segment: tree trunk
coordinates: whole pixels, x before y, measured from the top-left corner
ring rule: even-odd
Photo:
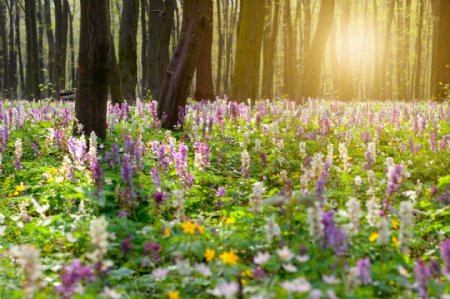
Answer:
[[[437,49],[435,53],[436,56],[433,62],[433,69],[435,69],[435,77],[432,83],[433,96],[439,100],[442,100],[449,97],[450,71],[450,40],[447,35],[450,31],[450,1],[446,0],[440,0],[439,5],[438,14],[439,18],[437,32],[435,33],[437,36]]]
[[[75,53],[74,40],[73,21],[73,17],[74,19],[73,13],[69,11],[69,34],[70,54],[70,62],[71,78],[71,82],[72,90],[76,85],[77,87],[77,76],[75,64]],[[75,9],[72,10],[75,11]]]
[[[343,100],[351,100],[353,97],[353,82],[351,62],[350,48],[349,41],[349,26],[351,10],[350,4],[350,0],[343,0],[343,10],[341,22],[341,32],[342,46],[340,60],[339,93],[339,98]]]
[[[112,33],[110,29],[110,38],[111,42],[110,42],[109,65],[108,74],[109,88],[111,100],[113,104],[118,103],[123,103],[123,96],[121,82],[121,78],[118,64],[115,49],[114,38]]]
[[[178,118],[179,107],[185,107],[192,79],[202,47],[202,43],[208,27],[211,21],[209,19],[210,14],[208,7],[210,7],[207,2],[213,0],[191,0],[183,2],[183,13],[184,13],[180,38],[178,45],[171,60],[164,78],[159,99],[158,108],[158,115],[162,120],[162,125],[164,128],[171,129],[177,124]]]
[[[16,38],[15,42],[17,49],[18,53],[19,70],[20,88],[21,96],[23,97],[26,93],[26,85],[24,71],[22,56],[22,51],[20,33],[20,9],[17,8],[16,11],[15,22]]]
[[[217,94],[223,94],[223,90],[221,85],[222,69],[223,59],[224,41],[224,37],[222,25],[222,17],[221,0],[217,0],[217,20],[218,24],[217,28],[218,34],[218,47],[217,66],[217,70],[215,83],[216,91]]]
[[[335,2],[334,0],[322,0],[319,15],[318,23],[314,38],[309,51],[306,62],[302,88],[303,96],[310,97],[318,97],[321,75],[321,67],[323,60],[325,49],[333,21]]]
[[[373,74],[374,78],[373,97],[377,99],[380,99],[381,90],[380,83],[380,48],[379,44],[378,11],[378,7],[376,1],[377,0],[373,0],[374,14],[374,25],[373,23],[374,31],[374,40],[375,38],[374,45],[374,72]]]
[[[69,7],[68,0],[54,0],[55,8],[55,53],[56,69],[57,87],[58,91],[65,90],[66,80],[66,66],[67,44],[68,27]]]
[[[45,26],[47,39],[48,49],[48,67],[49,81],[54,89],[57,84],[56,74],[55,57],[55,42],[52,28],[52,24],[50,4],[50,0],[44,0],[45,18]]]
[[[149,20],[148,31],[149,35],[146,58],[146,67],[145,90],[151,92],[151,94],[154,98],[158,98],[164,76],[170,59],[169,54],[170,38],[174,17],[175,0],[168,0],[164,1],[158,0],[150,0],[149,13]]]
[[[0,33],[1,45],[0,50],[1,48],[0,57],[0,97],[7,89],[11,88],[10,87],[8,72],[9,57],[7,32],[6,21],[6,9],[2,0],[0,3]]]
[[[389,70],[392,62],[392,54],[391,56],[392,48],[392,32],[391,32],[394,13],[395,4],[394,0],[387,0],[387,18],[385,30],[384,41],[384,52],[381,71],[380,73],[381,83],[381,99],[385,100],[392,95],[390,91],[392,87],[392,74]],[[389,77],[387,75],[389,71]]]
[[[39,64],[39,69],[40,73],[39,75],[40,79],[40,83],[47,83],[45,69],[46,67],[44,61],[44,31],[45,27],[44,20],[44,10],[42,6],[41,0],[37,0],[38,6],[37,14],[38,36],[37,34],[38,40]],[[49,95],[47,90],[45,96],[48,97]]]
[[[233,90],[232,95],[234,100],[241,101],[245,101],[249,98],[256,100],[258,99],[259,87],[260,62],[263,31],[264,27],[265,9],[265,5],[261,5],[259,0],[248,0],[246,1],[241,1],[237,45],[235,67],[233,82]]]
[[[275,64],[275,49],[277,41],[278,31],[279,18],[280,2],[276,1],[266,0],[266,8],[268,17],[267,19],[267,23],[264,30],[263,51],[263,68],[262,91],[262,96],[266,98],[272,99],[274,96],[274,91],[273,84]],[[272,2],[273,4],[273,16],[272,13]]]
[[[200,54],[200,58],[197,63],[196,76],[196,84],[194,96],[194,100],[210,100],[215,98],[214,87],[213,83],[212,70],[212,53],[213,31],[213,0],[208,0],[206,4],[208,13],[207,19],[209,20],[203,40],[202,48]]]
[[[102,139],[106,138],[106,121],[108,90],[108,75],[109,56],[111,47],[109,5],[109,0],[81,0],[80,50],[79,50],[78,73],[78,82],[77,99],[75,105],[75,110],[77,119],[83,126],[84,133],[88,135],[93,131]]]
[[[285,28],[284,33],[284,47],[285,51],[284,56],[284,93],[288,96],[295,99],[295,87],[297,83],[296,60],[296,38],[293,27],[291,17],[291,0],[285,0],[284,17],[284,24]]]
[[[128,0],[123,2],[122,15],[120,26],[119,53],[120,80],[124,98],[130,103],[134,103],[136,96],[137,72],[137,33],[139,10],[139,0]]]
[[[424,6],[425,6],[424,0],[419,0],[418,4],[419,8],[419,12],[418,27],[416,45],[416,59],[415,63],[414,84],[414,92],[413,99],[422,99],[423,95],[422,93],[423,87],[421,86],[422,74],[421,69],[422,71],[422,47],[423,39],[422,41],[423,29]]]
[[[396,45],[397,59],[396,63],[397,69],[397,95],[399,100],[407,100],[406,86],[405,84],[407,67],[406,69],[407,62],[405,54],[405,35],[404,33],[405,29],[405,25],[404,12],[406,11],[401,0],[396,0],[396,36]]]
[[[144,79],[146,78],[146,65],[147,41],[147,36],[148,38],[147,29],[147,23],[146,19],[147,13],[147,0],[140,0],[141,2],[141,30],[142,38],[141,59],[141,68],[142,66],[141,82],[140,87],[141,85],[141,97],[145,97],[146,96],[145,91],[145,83]]]
[[[30,0],[25,2],[25,11],[26,33],[27,46],[26,49],[27,56],[26,71],[27,76],[26,83],[26,95],[27,99],[40,99],[40,93],[39,60],[38,41],[37,37],[36,14],[36,0]]]
[[[17,85],[17,53],[14,45],[15,39],[15,16],[14,12],[15,4],[15,0],[10,0],[8,7],[9,19],[9,61],[8,68],[7,73],[8,71],[9,86],[7,94],[6,92],[6,97],[10,99],[16,99]],[[16,14],[18,9],[16,6]]]

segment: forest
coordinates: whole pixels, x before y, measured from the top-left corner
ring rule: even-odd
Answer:
[[[450,299],[450,0],[0,0],[0,299],[39,298],[189,298],[262,299],[411,298]]]

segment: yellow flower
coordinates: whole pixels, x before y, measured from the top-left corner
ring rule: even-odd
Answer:
[[[235,222],[237,221],[233,218],[230,217],[226,219],[226,224],[229,225],[237,223]]]
[[[25,186],[22,184],[18,185],[16,187],[16,192],[22,192],[26,190]]]
[[[371,242],[373,242],[378,239],[379,234],[378,232],[376,232],[372,233],[369,237],[369,241]]]
[[[194,235],[195,234],[196,224],[190,221],[185,221],[187,222],[182,223],[181,227],[182,227],[183,232],[186,234]]]
[[[253,276],[252,270],[251,272],[248,268],[247,270],[246,270],[242,272],[242,276],[252,278]]]
[[[399,226],[399,222],[397,220],[393,219],[391,222],[392,226],[395,230],[398,230]]]
[[[170,229],[167,227],[166,226],[163,230],[163,235],[166,236],[170,236]]]
[[[393,235],[392,240],[393,244],[397,247],[399,247],[400,243],[399,245],[399,240],[394,236]]]
[[[238,257],[234,252],[235,251],[231,250],[228,252],[223,252],[220,256],[220,258],[224,264],[232,265],[236,265],[238,261],[239,258]]]
[[[177,291],[169,291],[168,296],[169,294],[169,299],[179,299],[179,292]]]
[[[203,234],[204,234],[205,230],[204,226],[200,225],[199,226],[197,223],[196,228],[198,232],[198,233]]]
[[[204,256],[208,263],[209,262],[214,259],[215,255],[215,250],[211,249],[206,249],[204,255]]]

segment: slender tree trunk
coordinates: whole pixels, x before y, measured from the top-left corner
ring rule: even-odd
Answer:
[[[217,6],[217,16],[216,14],[218,24],[217,28],[218,34],[218,47],[217,66],[217,70],[215,83],[216,91],[217,94],[223,94],[223,90],[221,85],[222,69],[223,59],[224,41],[224,37],[222,25],[222,19],[221,0],[216,0]]]
[[[349,41],[349,28],[351,9],[350,4],[350,0],[343,0],[343,10],[341,22],[341,32],[342,46],[340,60],[340,74],[339,95],[340,99],[347,100],[351,100],[353,97],[353,80],[351,62],[350,48]]]
[[[54,0],[55,8],[55,54],[56,68],[57,86],[58,90],[65,90],[66,80],[66,66],[67,44],[68,27],[69,7],[68,0]]]
[[[0,33],[1,45],[0,50],[1,48],[0,57],[0,96],[8,89],[10,88],[9,76],[8,71],[9,54],[8,47],[8,42],[6,22],[6,9],[3,1],[0,1]]]
[[[168,0],[164,1],[156,0],[150,0],[149,13],[149,24],[148,29],[149,37],[147,49],[146,68],[145,88],[150,91],[154,98],[158,98],[164,76],[170,59],[169,52],[171,30],[173,25],[174,17],[175,0]]]
[[[323,60],[325,49],[333,21],[335,2],[334,0],[322,0],[319,15],[318,23],[314,38],[309,51],[305,67],[305,74],[303,80],[302,90],[303,96],[310,97],[317,97],[319,93],[321,74],[321,67]]]
[[[179,107],[185,107],[192,79],[202,47],[203,40],[210,22],[209,17],[212,14],[208,11],[210,7],[207,2],[213,0],[191,0],[183,2],[183,20],[179,43],[168,67],[162,86],[158,107],[158,115],[162,120],[162,126],[169,129],[173,128],[177,123],[178,119]]]
[[[410,56],[411,34],[411,12],[412,14],[411,5],[411,0],[405,0],[405,29],[404,33],[405,35],[404,52],[405,70],[404,68],[405,76],[404,87],[403,87],[405,91],[406,99],[410,100],[412,97],[412,76],[411,65],[410,60],[411,60]]]
[[[374,40],[375,38],[374,45],[374,75],[373,73],[374,79],[374,83],[373,94],[374,98],[380,99],[381,92],[380,81],[380,51],[379,40],[378,19],[378,8],[376,0],[373,0],[374,14],[374,25],[373,23],[374,31]]]
[[[137,33],[139,10],[139,0],[128,0],[123,3],[121,23],[120,25],[119,54],[120,80],[124,98],[130,103],[134,103],[136,98],[137,70]]]
[[[265,5],[260,5],[259,0],[249,0],[241,2],[238,35],[236,55],[235,69],[233,77],[233,99],[239,101],[245,101],[249,98],[258,100],[259,86],[260,61],[265,12]]]
[[[82,126],[85,134],[89,135],[93,131],[102,139],[106,138],[106,121],[108,90],[108,71],[110,62],[111,38],[109,8],[109,0],[81,0],[80,50],[79,50],[78,73],[78,83],[77,98],[75,106],[76,117]]]
[[[57,84],[56,74],[55,55],[55,41],[52,28],[52,22],[50,4],[50,0],[44,0],[45,16],[45,25],[47,39],[48,55],[48,67],[49,81],[54,89]]]
[[[73,19],[74,17],[72,11],[71,13],[69,8],[69,34],[70,54],[70,62],[71,78],[71,82],[72,90],[76,85],[77,87],[77,76],[75,64],[75,55],[74,38],[73,23]],[[75,8],[72,10],[75,11]]]
[[[273,83],[275,67],[275,49],[277,41],[279,20],[280,2],[278,1],[266,0],[267,19],[267,23],[264,30],[263,51],[263,68],[262,91],[262,96],[266,98],[272,99],[274,96],[274,92]],[[273,9],[273,14],[271,13]]]
[[[109,88],[112,103],[123,103],[123,96],[119,68],[116,55],[114,42],[114,38],[112,32],[110,36],[111,41],[110,43],[109,64],[108,74]]]
[[[396,0],[396,41],[397,41],[396,45],[397,59],[396,63],[397,69],[397,91],[398,99],[402,100],[406,100],[407,98],[405,82],[406,70],[407,72],[406,65],[407,63],[405,53],[405,18],[404,20],[405,12],[405,8],[402,0]]]
[[[26,24],[27,56],[26,71],[27,75],[26,88],[26,97],[29,99],[40,99],[40,90],[39,83],[40,85],[39,69],[39,58],[36,17],[36,0],[30,0],[25,2],[25,20]]]
[[[384,53],[381,72],[381,99],[386,99],[392,96],[392,94],[390,91],[392,87],[392,72],[389,72],[391,66],[392,60],[392,25],[394,14],[395,3],[394,0],[387,0],[387,19],[385,28],[384,43]],[[388,77],[388,72],[390,73]]]
[[[331,62],[332,76],[333,96],[338,96],[339,88],[340,88],[339,81],[340,70],[338,62],[337,54],[336,35],[336,31],[335,26],[333,26],[330,37],[330,48]]]
[[[9,61],[8,68],[7,73],[8,71],[9,86],[8,91],[6,97],[10,99],[16,99],[17,85],[17,53],[15,47],[15,15],[14,11],[15,5],[15,0],[9,0],[9,6],[7,1],[8,8],[9,20]],[[17,12],[17,7],[16,10]]]
[[[147,13],[147,0],[140,0],[141,2],[141,30],[142,38],[141,59],[142,74],[141,81],[141,97],[147,96],[144,92],[146,88],[145,87],[145,83],[144,79],[146,78],[146,64],[147,44],[147,40],[148,36],[147,29],[147,23],[146,19]]]
[[[22,51],[20,33],[20,9],[17,8],[16,11],[15,21],[16,39],[15,41],[18,53],[19,70],[20,88],[20,94],[23,98],[26,93],[26,86],[22,56]]]
[[[198,59],[196,73],[196,84],[194,96],[194,100],[210,100],[215,98],[212,70],[212,53],[213,31],[213,0],[208,0],[206,4],[209,15],[207,17],[210,23],[207,26],[205,34],[203,38],[203,42],[202,48],[200,54],[200,59]]]
[[[284,58],[284,90],[285,94],[292,98],[295,98],[295,88],[297,84],[296,59],[296,38],[292,23],[291,16],[291,0],[284,0],[285,7],[284,8],[284,24],[285,28],[284,33],[284,43],[285,49]]]
[[[421,85],[422,79],[422,47],[423,39],[422,41],[423,31],[423,27],[424,19],[423,21],[424,13],[424,7],[425,5],[424,0],[419,0],[418,4],[419,8],[418,31],[416,43],[416,59],[415,63],[414,84],[414,94],[413,99],[422,99],[423,93],[422,95],[423,86]]]
[[[302,41],[303,47],[303,54],[304,60],[302,64],[303,76],[305,73],[306,61],[305,61],[309,52],[311,40],[311,1],[309,0],[302,0],[304,13],[304,24],[303,43]]]
[[[44,20],[44,10],[42,6],[41,0],[37,0],[38,7],[37,13],[38,37],[37,35],[38,40],[39,62],[39,69],[40,73],[39,75],[40,79],[40,83],[47,83],[46,76],[45,68],[46,68],[44,61],[44,31],[45,27]],[[48,98],[49,94],[48,91],[46,91],[46,95]]]

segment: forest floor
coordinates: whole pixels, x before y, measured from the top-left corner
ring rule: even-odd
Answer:
[[[252,105],[219,100],[214,102],[189,103],[184,118],[183,129],[168,131],[160,129],[155,102],[138,102],[136,106],[108,106],[108,140],[72,136],[74,121],[74,103],[26,102],[0,102],[0,298],[133,298],[384,298],[450,298],[450,104],[431,102],[345,102],[313,100],[301,105],[286,101],[260,101]]]

